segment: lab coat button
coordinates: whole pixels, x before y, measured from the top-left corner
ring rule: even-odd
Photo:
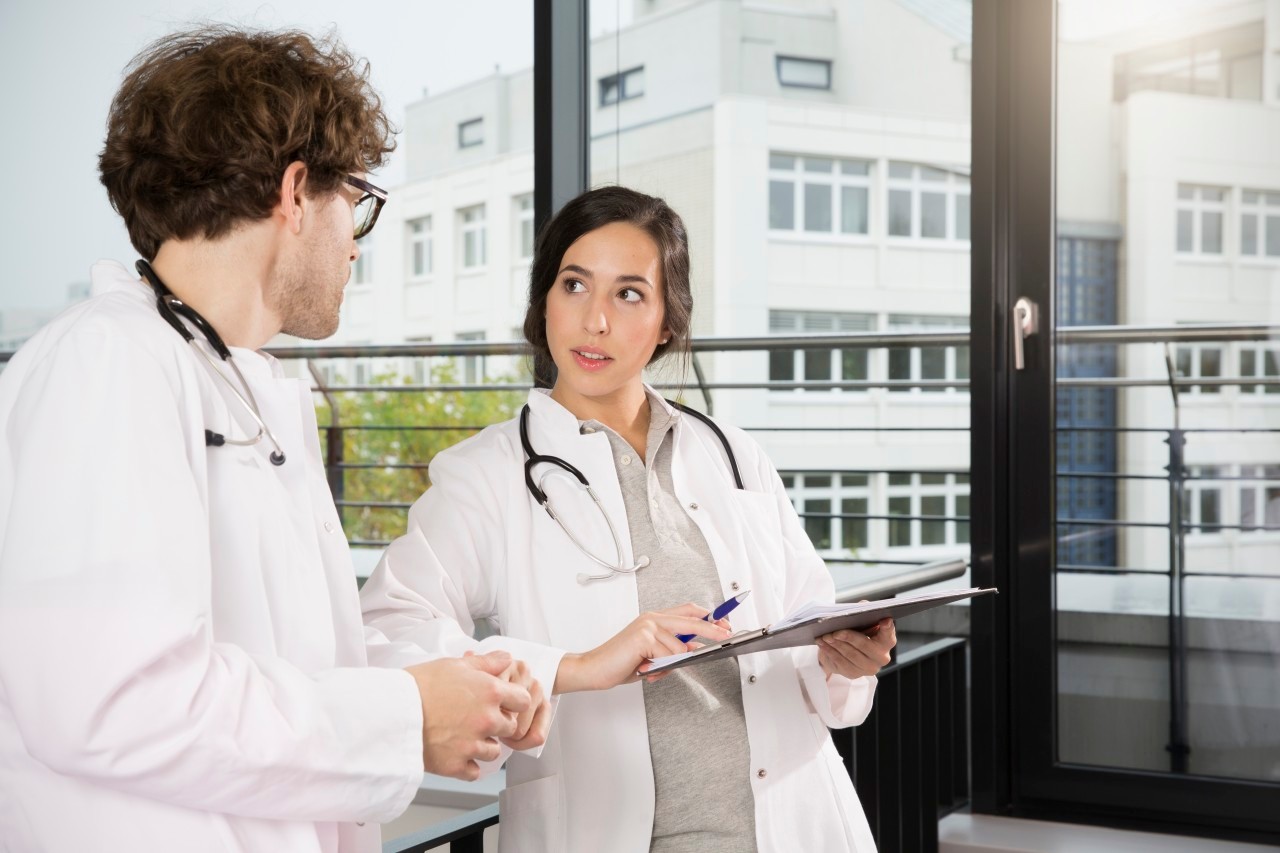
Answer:
[[[757,778],[764,779],[767,775],[767,770],[762,768],[757,771]]]
[[[754,685],[757,681],[757,676],[753,674],[748,677],[748,682]]]
[[[739,583],[735,581],[731,583],[730,588],[735,592],[739,591],[740,587]]]
[[[333,526],[331,522],[327,521],[324,524],[324,528],[326,532],[333,532]]]
[[[699,505],[695,502],[691,502],[688,506],[691,511],[695,511],[699,509]]]

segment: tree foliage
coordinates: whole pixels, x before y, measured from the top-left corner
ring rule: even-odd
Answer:
[[[395,387],[413,385],[412,379],[397,371],[377,375],[370,384],[387,386],[387,390],[364,392],[334,392],[332,396],[338,408],[343,464],[340,483],[335,483],[333,468],[329,469],[346,536],[351,542],[386,542],[405,532],[407,507],[430,486],[427,467],[434,455],[476,433],[485,426],[514,417],[528,395],[522,391],[407,391]],[[439,360],[431,367],[429,386],[456,384],[458,365],[453,359]],[[324,445],[332,422],[332,412],[327,401],[318,396],[316,412]],[[494,384],[521,381],[517,378],[497,378]],[[326,444],[326,465],[331,462]],[[350,504],[392,504],[387,506]]]

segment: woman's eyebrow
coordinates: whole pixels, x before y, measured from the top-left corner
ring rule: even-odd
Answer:
[[[593,278],[593,274],[588,270],[580,266],[573,264],[569,264],[562,268],[558,274],[562,274],[566,272],[572,272],[587,278]]]

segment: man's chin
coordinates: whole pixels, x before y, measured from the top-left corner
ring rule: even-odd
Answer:
[[[317,341],[326,339],[335,334],[339,327],[340,316],[335,312],[331,318],[310,317],[300,323],[287,325],[282,329],[282,333],[300,339]]]

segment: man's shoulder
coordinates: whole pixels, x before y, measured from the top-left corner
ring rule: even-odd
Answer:
[[[85,363],[85,367],[105,366],[121,358],[159,358],[182,345],[182,340],[165,324],[141,287],[112,287],[68,308],[38,331],[15,353],[7,370],[22,373],[56,358],[69,356]]]

